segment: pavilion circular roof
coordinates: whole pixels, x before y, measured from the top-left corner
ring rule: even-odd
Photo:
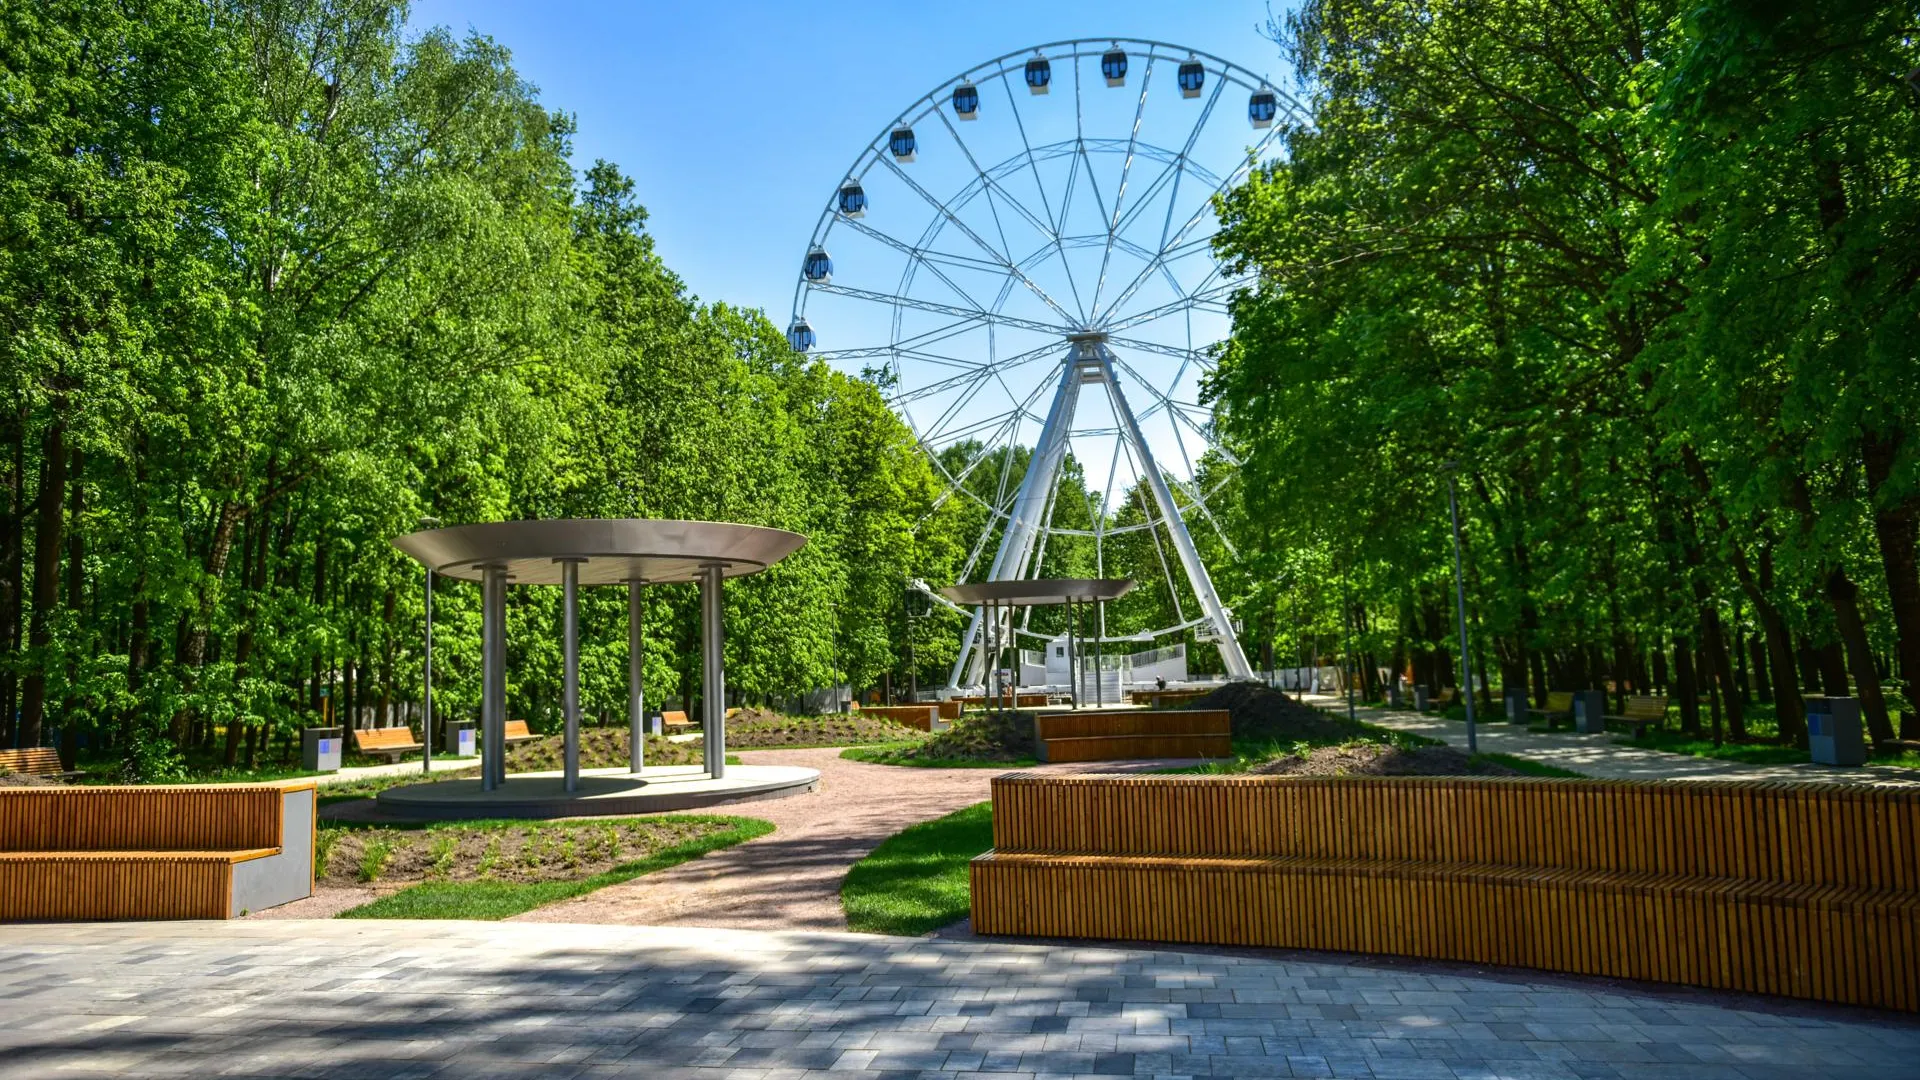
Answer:
[[[561,584],[561,560],[578,560],[580,585],[607,585],[639,580],[654,584],[695,581],[702,567],[720,563],[727,577],[743,576],[763,570],[806,545],[806,536],[785,530],[721,522],[638,519],[556,519],[510,521],[443,527],[395,537],[393,545],[442,576],[478,582],[487,566],[504,566],[513,584]]]
[[[941,595],[958,604],[975,604],[990,603],[1012,606],[1038,606],[1063,604],[1070,600],[1078,602],[1115,600],[1135,587],[1131,578],[1106,579],[1055,578],[973,582],[938,589]]]

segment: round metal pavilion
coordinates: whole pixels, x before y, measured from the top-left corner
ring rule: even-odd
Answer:
[[[481,583],[483,668],[481,788],[490,792],[505,782],[506,664],[505,600],[508,585],[559,585],[563,590],[562,632],[563,642],[564,788],[571,794],[579,789],[579,586],[624,585],[628,586],[630,767],[636,776],[643,768],[642,589],[651,585],[698,582],[701,590],[703,673],[702,707],[703,749],[706,772],[717,781],[725,774],[725,694],[722,580],[760,572],[806,545],[806,536],[784,530],[720,522],[631,519],[556,519],[483,523],[424,530],[393,539],[394,545],[437,575]]]

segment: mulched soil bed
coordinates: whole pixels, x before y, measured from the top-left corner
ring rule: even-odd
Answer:
[[[759,709],[747,709],[726,721],[726,742],[729,749],[775,748],[793,746],[838,746],[911,741],[926,738],[925,733],[894,721],[859,713],[810,716],[788,716]]]
[[[626,767],[628,763],[628,731],[623,728],[582,728],[580,743],[580,768],[585,769]],[[564,736],[555,734],[509,748],[507,758],[508,772],[558,771],[564,767]],[[674,742],[662,737],[648,736],[643,752],[645,763],[650,766],[687,765],[703,763],[700,741]]]
[[[1330,715],[1303,704],[1281,692],[1253,682],[1237,682],[1227,684],[1181,707],[1196,710],[1226,709],[1229,713],[1235,739],[1266,740],[1282,743],[1309,742],[1325,743],[1367,738],[1373,734],[1366,726],[1343,717]]]
[[[722,822],[611,821],[515,824],[500,828],[448,826],[425,829],[326,829],[321,832],[320,850],[316,855],[316,886],[334,888],[363,887],[369,883],[389,889],[426,881],[492,881],[520,883],[583,879],[647,856],[661,849],[729,828]]]
[[[26,787],[63,786],[65,781],[58,778],[6,771],[0,771],[0,787]]]
[[[1365,775],[1393,776],[1447,776],[1466,775],[1509,776],[1522,775],[1518,771],[1493,761],[1473,759],[1458,750],[1443,746],[1404,748],[1372,743],[1317,747],[1304,754],[1292,754],[1274,758],[1251,767],[1247,772],[1254,774],[1310,776]]]

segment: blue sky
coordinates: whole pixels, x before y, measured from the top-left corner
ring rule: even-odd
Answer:
[[[1269,13],[1262,0],[942,3],[635,3],[612,0],[417,0],[411,22],[484,32],[512,50],[516,67],[540,89],[546,104],[577,116],[576,167],[604,156],[634,177],[662,255],[700,297],[762,308],[784,326],[791,307],[796,274],[823,204],[867,143],[911,101],[978,62],[1040,42],[1113,34],[1177,43],[1217,55],[1292,88],[1275,46],[1257,33]]]

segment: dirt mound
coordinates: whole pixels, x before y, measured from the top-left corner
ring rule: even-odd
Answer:
[[[1466,754],[1445,745],[1405,748],[1373,743],[1357,743],[1345,745],[1316,747],[1305,753],[1281,756],[1252,767],[1248,772],[1256,774],[1312,776],[1366,775],[1389,776],[1447,776],[1470,775],[1503,776],[1521,775],[1518,771],[1496,762],[1472,759]]]
[[[58,778],[6,771],[0,771],[0,787],[25,787],[62,786],[65,782]]]
[[[760,709],[746,709],[726,722],[726,740],[729,748],[775,748],[789,746],[844,746],[911,741],[926,738],[924,733],[894,721],[860,713],[807,716],[787,716]]]
[[[1188,703],[1186,709],[1224,709],[1229,712],[1234,737],[1238,740],[1268,740],[1281,743],[1310,742],[1332,742],[1365,737],[1368,733],[1365,726],[1342,717],[1330,715],[1305,705],[1283,693],[1256,682],[1233,682]]]
[[[1030,759],[1034,756],[1033,713],[971,713],[954,722],[949,729],[926,739],[906,752],[901,756],[924,759],[968,759],[1011,762]]]

